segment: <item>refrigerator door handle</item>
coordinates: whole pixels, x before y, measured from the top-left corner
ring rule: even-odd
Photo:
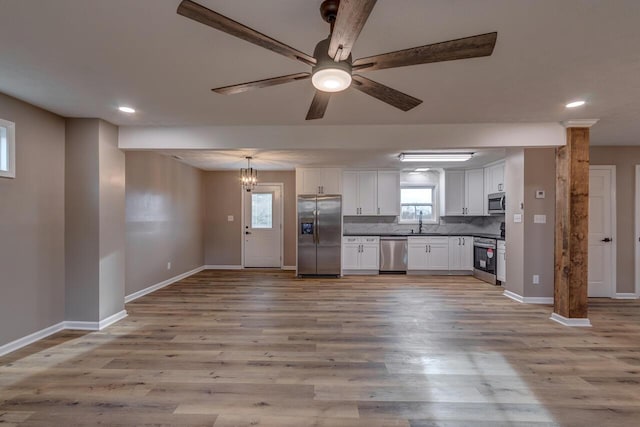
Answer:
[[[314,211],[313,236],[313,241],[316,245],[319,241],[318,232],[318,228],[317,211],[318,210]]]

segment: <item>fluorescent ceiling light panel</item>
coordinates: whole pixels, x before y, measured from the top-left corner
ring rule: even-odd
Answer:
[[[462,162],[467,161],[473,157],[474,153],[402,153],[399,155],[399,159],[404,162]]]
[[[576,100],[578,101],[569,102],[571,103],[566,104],[566,108],[574,108],[582,106],[585,104],[585,101],[581,100]]]

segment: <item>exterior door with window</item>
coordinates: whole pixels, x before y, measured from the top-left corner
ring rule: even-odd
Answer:
[[[252,191],[244,193],[245,200],[244,205],[244,267],[281,268],[281,211],[281,186],[257,185]]]

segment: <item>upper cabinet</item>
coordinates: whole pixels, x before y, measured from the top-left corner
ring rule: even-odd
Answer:
[[[342,169],[338,168],[298,168],[296,171],[296,193],[299,194],[337,195],[342,194]]]
[[[395,216],[399,215],[399,203],[400,176],[398,171],[377,171],[359,170],[357,171],[345,171],[343,175],[343,214],[351,216],[365,215],[368,216]]]
[[[500,192],[505,192],[505,182],[504,178],[505,172],[505,162],[501,162],[490,166],[484,167],[485,191],[487,195]]]
[[[387,216],[396,216],[400,215],[400,173],[397,171],[387,171],[379,170],[377,173],[377,199],[378,209],[377,214]]]
[[[484,173],[483,169],[473,169],[469,170],[446,170],[444,174],[443,190],[444,194],[444,203],[443,216],[480,216],[484,215],[485,196],[484,189]]]

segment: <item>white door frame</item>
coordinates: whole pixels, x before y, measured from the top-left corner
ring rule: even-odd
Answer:
[[[283,269],[284,265],[284,183],[272,183],[263,182],[256,184],[256,187],[263,186],[275,186],[279,187],[280,193],[280,264],[280,268]],[[241,259],[241,268],[244,269],[245,259],[245,237],[245,196],[247,191],[243,188],[241,188]]]
[[[615,298],[617,293],[617,212],[616,181],[616,165],[592,165],[588,167],[590,170],[606,170],[610,171],[611,180],[610,181],[611,209],[611,232],[612,236],[611,255],[612,268],[611,269],[611,281],[610,298]]]
[[[636,299],[640,297],[640,165],[636,165],[635,170],[635,233],[634,237],[635,245],[635,294]]]

